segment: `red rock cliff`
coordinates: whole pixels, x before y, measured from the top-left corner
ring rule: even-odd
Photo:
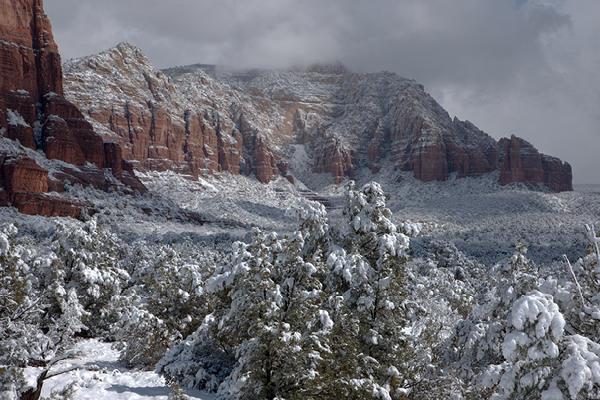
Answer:
[[[81,107],[90,119],[97,122],[105,139],[115,141],[121,145],[123,158],[132,161],[139,170],[171,170],[193,176],[221,172],[254,174],[262,182],[267,182],[278,176],[277,159],[269,147],[269,142],[261,139],[255,126],[248,123],[243,112],[233,121],[226,110],[204,96],[194,96],[193,100],[189,99],[176,87],[168,76],[153,66],[141,50],[127,43],[120,43],[114,48],[93,56],[68,62],[66,81],[69,97]],[[203,87],[206,83],[199,82],[198,87]]]
[[[528,183],[533,185],[542,184],[554,191],[569,191],[573,190],[572,183],[572,176],[571,165],[556,158],[539,153],[529,142],[512,135],[510,139],[504,138],[499,140],[500,160],[500,172],[499,183],[503,185],[513,182],[519,182]]]
[[[60,58],[57,47],[53,39],[50,22],[44,12],[42,0],[0,0],[0,37],[2,41],[0,45],[0,72],[2,76],[0,83],[0,93],[5,93],[12,90],[26,90],[34,99],[38,99],[45,93],[52,92],[62,95],[62,74]]]
[[[112,155],[121,156],[116,150],[106,155],[102,138],[94,132],[77,107],[63,97],[63,81],[60,56],[52,35],[51,25],[43,9],[43,0],[0,0],[0,95],[0,135],[18,141],[25,147],[43,150],[47,158],[60,160],[72,164],[82,166],[87,163],[95,165],[96,170],[87,166],[83,173],[79,169],[75,177],[72,172],[76,170],[65,168],[60,175],[66,181],[90,184],[104,188],[111,186],[97,169],[111,167],[118,178],[140,190],[145,190],[129,171],[124,178],[120,159],[111,159]],[[23,154],[16,158],[4,154],[1,158],[0,166],[3,172],[3,204],[13,204],[23,212],[50,215],[77,215],[77,205],[66,200],[40,195],[48,190],[48,172]],[[61,183],[52,181],[52,189],[61,188]]]
[[[152,66],[141,50],[123,42],[113,49],[65,64],[66,95],[77,104],[105,137],[123,145],[123,158],[134,161],[137,168],[169,169],[194,175],[216,171],[253,174],[262,182],[268,182],[278,176],[304,172],[329,173],[337,184],[366,168],[375,174],[384,169],[410,171],[422,181],[446,180],[451,174],[458,177],[477,176],[500,170],[502,185],[509,182],[544,183],[552,190],[570,190],[570,167],[556,159],[542,155],[530,145],[509,149],[467,121],[454,120],[417,82],[401,78],[392,73],[360,74],[350,73],[338,65],[312,67],[305,71],[260,70],[230,71],[208,66],[194,65],[161,71]],[[307,152],[302,160],[288,160],[289,154],[298,154],[288,145],[304,145]]]

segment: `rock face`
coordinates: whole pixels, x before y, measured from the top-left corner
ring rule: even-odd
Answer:
[[[499,141],[500,155],[500,176],[499,180],[501,184],[507,184],[511,182],[523,182],[535,185],[542,183],[554,191],[566,191],[573,190],[572,185],[572,174],[570,165],[559,160],[559,159],[541,154],[528,142],[513,135],[510,139],[504,138]]]
[[[24,155],[11,156],[7,157],[0,155],[0,205],[14,205],[21,213],[51,216],[69,216],[75,218],[79,217],[90,205],[44,194],[49,191],[49,185],[55,182],[48,178],[48,171],[40,166],[33,160]]]
[[[333,177],[336,184],[343,182],[346,177],[353,179],[354,177],[354,168],[352,162],[352,158],[351,151],[340,143],[337,139],[333,138],[332,140],[325,144],[321,150],[315,153],[315,161],[313,171],[317,173],[330,173]]]
[[[571,190],[570,167],[556,159],[538,153],[531,145],[505,146],[506,140],[497,141],[467,121],[454,120],[418,83],[387,72],[368,74],[350,73],[342,65],[322,66],[316,65],[304,70],[259,70],[233,71],[214,66],[195,65],[158,71],[138,49],[123,42],[115,48],[91,57],[73,60],[65,64],[66,96],[82,108],[86,117],[105,138],[121,144],[124,158],[140,169],[171,169],[195,176],[219,171],[252,174],[263,183],[280,176],[311,178],[306,172],[331,174],[334,182],[339,183],[366,168],[375,173],[384,170],[412,171],[415,177],[424,181],[446,180],[453,173],[459,178],[501,171],[500,183],[522,182],[534,185],[543,184],[552,190]],[[302,163],[290,158],[298,146],[304,146]],[[284,164],[288,166],[284,173],[278,166]]]
[[[23,90],[30,94],[33,99],[38,99],[45,93],[53,92],[62,95],[62,77],[60,57],[52,35],[51,25],[43,10],[42,0],[0,0],[0,8],[2,12],[0,16],[0,54],[2,79],[0,83],[0,93],[4,93],[17,90]]]
[[[269,147],[269,142],[262,139],[256,126],[245,118],[244,110],[238,110],[235,115],[226,112],[207,96],[185,96],[164,73],[152,66],[141,50],[123,42],[115,48],[95,56],[71,61],[66,64],[68,93],[70,99],[78,104],[105,139],[120,144],[123,158],[142,170],[172,170],[196,177],[200,174],[209,174],[215,172],[254,173],[261,182],[267,182],[277,175],[277,158]],[[215,86],[214,91],[225,90]]]
[[[21,212],[46,215],[79,216],[83,205],[66,199],[43,194],[49,190],[64,190],[62,182],[68,181],[104,187],[115,186],[116,182],[109,182],[102,171],[105,167],[112,168],[115,177],[135,190],[144,190],[142,185],[134,176],[130,167],[123,168],[119,150],[112,148],[106,153],[102,137],[95,133],[77,107],[63,97],[63,81],[60,57],[57,46],[53,39],[51,25],[43,10],[42,0],[0,0],[0,102],[0,136],[17,141],[27,149],[42,149],[48,159],[54,159],[78,166],[87,166],[82,169],[59,166],[56,174],[60,179],[48,179],[49,171],[41,167],[33,160],[24,155],[0,153],[2,173],[2,188],[0,202],[15,205]]]

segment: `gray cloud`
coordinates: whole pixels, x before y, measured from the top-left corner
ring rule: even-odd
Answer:
[[[576,183],[600,182],[600,163],[596,155],[600,148],[600,42],[597,38],[597,17],[600,13],[600,3],[595,0],[369,0],[167,0],[46,0],[45,7],[52,20],[56,39],[64,58],[83,56],[111,47],[120,41],[126,40],[142,48],[157,66],[163,67],[201,62],[244,67],[254,66],[281,67],[339,60],[356,71],[390,70],[419,81],[453,114],[472,121],[496,138],[514,133],[531,141],[542,151],[560,157],[573,165]]]

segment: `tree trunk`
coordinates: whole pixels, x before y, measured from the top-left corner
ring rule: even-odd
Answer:
[[[44,370],[40,375],[37,380],[37,384],[35,388],[32,388],[22,393],[19,400],[39,400],[41,393],[44,381],[48,372],[48,370]]]

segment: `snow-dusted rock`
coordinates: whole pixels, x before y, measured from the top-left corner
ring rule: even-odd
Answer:
[[[142,192],[146,189],[135,177],[131,168],[123,163],[118,150],[111,147],[106,151],[102,138],[85,119],[77,107],[62,96],[63,90],[62,68],[57,46],[53,39],[50,23],[43,10],[43,0],[2,0],[0,4],[0,109],[0,171],[0,205],[15,205],[22,213],[74,217],[80,215],[83,204],[44,194],[49,190],[62,192],[65,182],[91,185],[104,190],[123,185]],[[49,171],[39,165],[39,158],[58,160],[57,167],[60,171],[49,179]],[[42,149],[44,156],[21,155],[29,149]],[[112,168],[113,177],[106,176],[102,168]],[[78,167],[70,167],[63,163],[73,164]]]
[[[90,120],[106,137],[112,137],[124,146],[124,158],[137,161],[140,168],[180,170],[193,175],[222,170],[234,173],[254,173],[260,182],[267,182],[280,174],[286,176],[288,164],[292,175],[306,175],[306,171],[331,174],[335,184],[353,176],[360,170],[367,169],[375,173],[383,169],[411,171],[422,181],[444,180],[454,173],[459,177],[477,176],[497,170],[502,170],[500,183],[525,182],[533,185],[544,184],[554,191],[572,190],[570,167],[556,159],[539,154],[534,148],[518,138],[498,142],[469,122],[453,119],[418,83],[387,72],[363,74],[350,72],[341,66],[319,66],[306,69],[235,71],[214,65],[195,65],[159,70],[153,66],[140,50],[122,42],[116,47],[94,56],[70,61],[65,64],[67,96],[86,110]],[[299,144],[305,145],[309,158],[301,165],[296,165],[293,154]]]

